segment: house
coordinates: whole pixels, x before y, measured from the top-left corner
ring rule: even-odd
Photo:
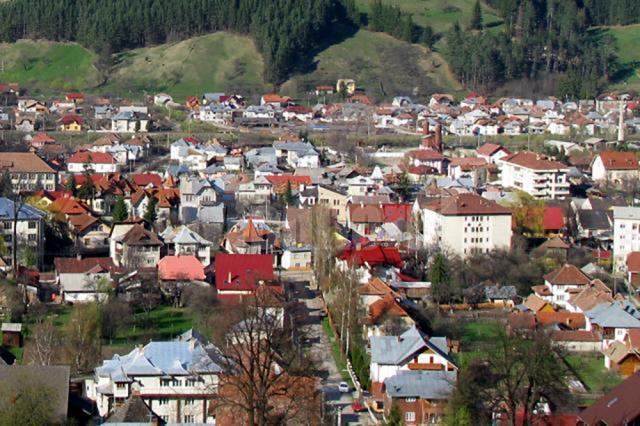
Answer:
[[[449,249],[454,253],[464,257],[477,252],[487,252],[497,249],[508,249],[511,244],[511,226],[512,214],[510,210],[494,202],[470,193],[462,193],[454,196],[436,199],[427,203],[421,210],[423,229],[423,244],[428,245],[434,244]]]
[[[56,190],[57,180],[57,175],[56,171],[37,155],[30,152],[3,152],[0,158],[0,173],[9,172],[14,191],[33,191],[39,189],[44,189],[50,191]]]
[[[215,281],[216,289],[219,295],[235,296],[250,295],[254,293],[260,284],[274,279],[273,264],[274,262],[273,255],[267,254],[232,254],[218,253],[215,258]]]
[[[555,311],[552,305],[548,302],[543,299],[536,294],[532,294],[527,296],[523,302],[523,307],[535,313],[540,312],[553,312]]]
[[[545,199],[565,198],[569,196],[569,183],[567,179],[568,167],[562,163],[557,161],[548,159],[538,154],[531,152],[520,152],[503,157],[500,161],[502,186],[519,189],[524,191],[536,198]]]
[[[640,372],[637,372],[605,394],[578,415],[578,426],[626,425],[637,425],[640,421],[640,405],[638,402],[638,395],[637,391],[640,387]]]
[[[361,236],[366,236],[371,237],[375,236],[377,228],[379,228],[384,222],[384,213],[382,207],[376,204],[350,204],[348,209],[347,226]]]
[[[621,303],[615,301],[611,303],[600,304],[585,313],[587,320],[586,328],[588,331],[593,330],[601,334],[602,338],[602,349],[607,349],[614,341],[623,342],[625,337],[631,330],[640,329],[640,314],[638,310],[630,305]]]
[[[640,251],[640,218],[640,207],[613,207],[613,256],[614,270],[620,272],[624,270],[627,257],[631,252]]]
[[[67,102],[71,102],[77,105],[77,104],[81,104],[85,102],[85,98],[84,94],[75,92],[71,92],[73,93],[66,93],[64,98]]]
[[[6,269],[13,270],[13,243],[14,231],[17,236],[16,247],[18,252],[16,255],[18,261],[27,250],[33,251],[37,260],[37,268],[41,267],[43,261],[44,249],[45,220],[46,215],[44,212],[26,203],[18,204],[8,198],[0,197],[0,234],[4,240],[6,252],[1,258],[4,262]]]
[[[56,257],[54,260],[56,279],[60,289],[60,295],[63,301],[69,303],[79,303],[99,301],[104,301],[107,297],[108,293],[112,286],[115,276],[118,271],[113,261],[110,257],[80,259]]]
[[[165,341],[151,342],[143,347],[137,347],[127,354],[103,361],[102,365],[95,369],[94,377],[85,380],[85,390],[87,397],[95,401],[100,417],[107,417],[133,394],[137,394],[146,401],[149,408],[160,417],[163,423],[214,423],[215,419],[210,416],[211,405],[217,391],[218,376],[222,371],[219,361],[212,354],[219,353],[219,350],[196,339],[186,341]]]
[[[81,116],[73,114],[68,114],[63,116],[59,121],[59,130],[63,132],[77,132],[82,131],[84,122],[83,118]]]
[[[22,323],[16,323],[2,322],[0,330],[2,334],[2,346],[9,348],[19,348],[23,347],[23,330]]]
[[[178,255],[174,256],[164,256],[158,263],[158,273],[160,280],[167,282],[168,281],[183,283],[187,282],[204,281],[206,278],[203,265],[198,258],[192,255]]]
[[[222,246],[227,253],[250,254],[264,254],[273,253],[275,248],[280,246],[280,242],[275,233],[261,220],[255,220],[250,217],[247,219],[239,222],[230,229],[222,242]]]
[[[622,342],[615,341],[602,351],[605,358],[605,367],[609,370],[618,372],[621,376],[626,378],[640,371],[640,329],[631,329],[627,334]]]
[[[111,235],[110,256],[116,265],[130,269],[149,268],[155,268],[160,260],[160,251],[163,244],[155,233],[146,229],[141,224],[119,224],[113,226]]]
[[[584,313],[594,308],[598,305],[603,304],[610,303],[614,301],[611,289],[610,289],[601,281],[597,279],[593,280],[580,291],[571,295],[567,303],[567,307],[568,311],[573,312]]]
[[[111,131],[118,133],[132,133],[145,132],[149,131],[150,123],[150,117],[145,113],[130,111],[120,111],[116,115],[111,117]]]
[[[119,170],[119,165],[112,155],[108,153],[84,151],[78,151],[67,160],[67,170],[71,173],[85,173],[87,170],[95,173],[115,173]]]
[[[571,296],[578,293],[591,284],[591,278],[574,265],[566,264],[561,267],[549,273],[544,276],[545,284],[551,295],[543,296],[543,300],[566,309],[568,306],[568,302]]]
[[[205,267],[209,266],[211,262],[211,247],[213,243],[205,239],[197,233],[183,225],[176,227],[168,226],[160,235],[168,249],[168,252],[177,256],[195,256],[201,263]]]
[[[282,248],[281,267],[286,270],[293,271],[310,271],[312,267],[312,254],[313,250],[311,245],[294,245],[292,246],[285,246]]]
[[[619,184],[627,180],[636,179],[640,176],[640,169],[637,156],[634,152],[606,151],[601,151],[592,158],[591,167],[591,176],[594,181],[607,181]]]
[[[417,425],[438,424],[442,422],[445,414],[448,400],[452,394],[457,375],[456,371],[403,371],[384,380],[384,414],[389,417],[392,407],[397,406],[402,416],[404,425]]]
[[[412,166],[426,166],[433,170],[433,174],[446,174],[449,160],[438,151],[430,149],[419,149],[410,151],[406,154]]]
[[[640,251],[634,251],[627,254],[626,264],[627,278],[627,282],[631,287],[636,290],[640,288]]]
[[[378,402],[384,398],[385,388],[385,381],[403,372],[414,371],[425,371],[456,372],[457,368],[450,356],[447,339],[443,337],[429,337],[420,331],[415,326],[403,333],[395,336],[373,336],[369,339],[371,351],[370,371],[372,395]]]
[[[516,287],[511,285],[504,286],[498,285],[492,286],[485,286],[485,296],[487,300],[495,305],[499,305],[505,307],[514,307],[514,301],[518,298]]]
[[[379,336],[400,334],[415,326],[415,322],[402,305],[399,297],[389,288],[388,292],[372,303],[368,307],[368,315],[364,318],[363,327],[364,335],[367,339],[373,336]]]

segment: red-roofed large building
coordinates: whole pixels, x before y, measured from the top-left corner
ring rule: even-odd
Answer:
[[[359,267],[366,265],[373,267],[382,265],[391,266],[402,267],[403,263],[400,253],[397,247],[391,247],[378,244],[370,244],[361,248],[348,248],[339,256],[340,260],[345,261],[353,266]]]
[[[67,170],[72,173],[83,173],[88,170],[97,173],[114,173],[118,171],[118,166],[117,162],[111,154],[107,153],[84,151],[78,151],[67,162]]]
[[[532,152],[520,152],[506,156],[500,160],[502,182],[503,186],[522,190],[536,198],[541,199],[548,199],[565,198],[569,196],[569,183],[567,179],[568,166],[558,161],[553,160]]]
[[[463,257],[476,253],[484,253],[496,249],[509,249],[511,242],[511,230],[512,212],[507,208],[501,206],[495,202],[471,193],[462,193],[454,196],[436,199],[427,203],[422,210],[423,236],[425,245],[439,245]]]
[[[274,279],[273,265],[273,255],[267,254],[229,254],[221,253],[216,255],[215,262],[215,281],[216,289],[219,295],[251,295],[256,291],[261,282],[270,281]]]
[[[592,179],[596,181],[601,180],[620,183],[625,180],[638,178],[640,174],[639,164],[635,152],[601,151],[593,159],[591,163]]]

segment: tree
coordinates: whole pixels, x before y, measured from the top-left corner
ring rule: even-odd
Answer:
[[[53,388],[47,381],[47,377],[38,375],[35,373],[21,370],[13,373],[11,378],[0,382],[0,425],[11,425],[18,424],[26,426],[34,426],[58,424],[63,424],[65,419],[56,418],[57,407],[56,403],[59,397]]]
[[[470,29],[475,30],[481,30],[483,26],[483,20],[481,7],[480,2],[480,0],[476,0],[472,13],[472,15],[470,23]]]
[[[117,298],[113,298],[101,306],[101,334],[103,338],[112,339],[116,336],[118,332],[129,326],[132,316],[132,310],[129,304],[126,302]]]
[[[157,214],[156,207],[159,200],[154,196],[149,194],[147,197],[147,204],[145,212],[143,218],[146,224],[149,229],[153,229],[154,226],[157,219]]]
[[[437,303],[442,303],[450,301],[451,297],[449,273],[444,255],[439,251],[435,256],[430,267],[429,276],[431,283],[431,293],[433,300]]]
[[[0,288],[0,299],[4,308],[6,318],[12,322],[22,322],[22,317],[25,313],[27,308],[25,299],[23,293],[17,285],[9,282],[4,282]]]
[[[114,224],[124,222],[128,217],[128,213],[124,198],[122,195],[119,195],[116,200],[114,207],[112,216]]]
[[[67,191],[71,192],[72,195],[75,196],[77,195],[77,184],[76,179],[74,174],[70,174],[66,181],[65,188]]]
[[[406,201],[411,194],[412,189],[410,180],[407,173],[405,172],[400,175],[396,189],[396,192],[399,194],[403,201]]]
[[[219,376],[217,407],[226,417],[233,416],[235,423],[264,426],[271,424],[311,424],[319,422],[321,398],[315,386],[319,380],[311,376],[310,363],[301,351],[296,351],[292,339],[291,327],[282,322],[287,303],[279,294],[264,287],[251,299],[225,314],[228,327],[224,339],[217,344],[221,349],[226,373]]]
[[[295,199],[293,194],[291,185],[291,181],[288,180],[287,183],[285,191],[283,195],[283,199],[285,206],[293,206],[295,202]]]
[[[38,262],[37,254],[33,247],[27,245],[22,248],[21,253],[21,263],[28,268],[32,268],[36,266]]]
[[[11,176],[8,170],[4,170],[0,176],[0,194],[2,197],[11,198],[14,193],[13,189],[13,185],[12,181]]]
[[[36,324],[33,330],[33,334],[31,339],[32,345],[29,352],[32,364],[45,366],[49,365],[53,362],[59,343],[61,337],[50,318],[45,318],[41,316],[36,319]]]
[[[390,411],[386,421],[385,426],[403,426],[404,424],[404,420],[402,416],[402,412],[401,412],[399,407],[397,404],[393,404]]]
[[[561,359],[563,353],[543,331],[534,333],[529,339],[500,333],[492,342],[486,356],[474,360],[463,367],[453,394],[450,400],[450,412],[454,415],[462,411],[464,418],[476,419],[478,424],[489,423],[494,413],[504,413],[509,420],[509,424],[516,424],[516,413],[523,409],[524,424],[530,424],[534,409],[540,403],[549,403],[551,406],[567,402],[566,381],[567,374],[566,367]]]
[[[95,193],[95,187],[92,180],[90,172],[86,170],[83,176],[84,178],[82,183],[76,192],[77,197],[83,200],[88,200],[91,206],[92,206]]]
[[[101,311],[99,305],[95,303],[87,303],[89,304],[75,305],[73,308],[70,319],[65,328],[64,334],[65,338],[65,343],[64,348],[67,359],[75,373],[82,373],[91,370],[101,358],[101,339],[102,317]]]

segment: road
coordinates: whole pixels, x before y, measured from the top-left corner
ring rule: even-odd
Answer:
[[[322,328],[322,315],[324,308],[323,302],[316,291],[309,288],[309,277],[297,273],[296,278],[305,280],[295,281],[294,291],[297,298],[304,306],[306,313],[304,324],[306,335],[310,342],[310,355],[317,362],[317,366],[320,371],[322,388],[324,399],[329,405],[341,410],[341,425],[372,425],[373,423],[366,412],[362,413],[354,413],[351,407],[354,397],[354,393],[339,393],[338,386],[343,379],[334,361],[329,340]]]

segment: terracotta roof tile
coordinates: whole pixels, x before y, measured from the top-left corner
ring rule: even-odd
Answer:
[[[574,265],[566,264],[560,268],[555,270],[544,276],[545,280],[554,285],[587,285],[592,281],[587,275]]]
[[[601,151],[598,155],[602,161],[603,165],[606,170],[638,170],[638,160],[634,152],[608,151]]]
[[[541,155],[531,152],[519,152],[503,158],[502,161],[506,162],[530,169],[541,170],[552,170],[565,169],[568,167],[559,161],[551,160]]]
[[[3,152],[0,156],[0,170],[6,169],[12,172],[48,173],[55,173],[54,169],[50,167],[47,163],[35,154],[30,152]]]
[[[425,208],[438,212],[442,215],[451,216],[474,215],[511,215],[511,210],[502,206],[495,202],[484,198],[472,193],[463,193],[450,197],[437,199],[427,203]]]

